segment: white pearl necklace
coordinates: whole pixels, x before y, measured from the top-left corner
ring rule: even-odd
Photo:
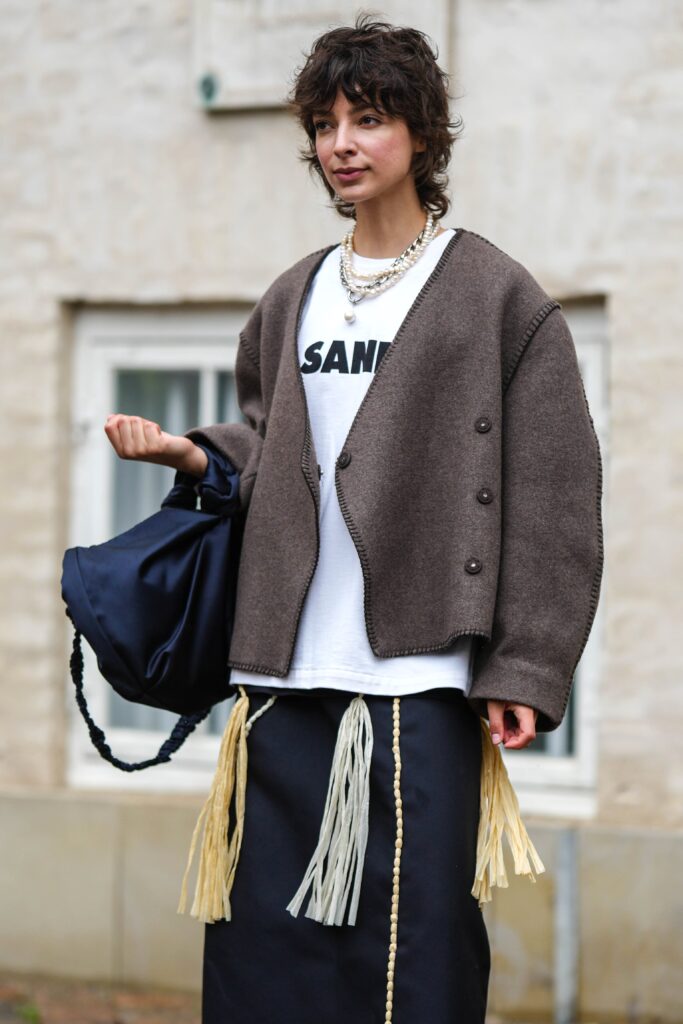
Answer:
[[[355,322],[356,315],[353,307],[364,298],[380,294],[398,281],[420,258],[438,231],[438,225],[430,210],[422,231],[388,267],[377,272],[369,274],[363,274],[353,268],[353,244],[356,226],[345,235],[340,246],[340,279],[348,298],[348,303],[344,311],[344,317],[347,323]]]

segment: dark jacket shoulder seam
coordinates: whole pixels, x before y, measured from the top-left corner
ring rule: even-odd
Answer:
[[[510,383],[524,352],[530,341],[542,324],[553,310],[563,308],[557,300],[548,299],[533,316],[515,350],[508,366],[504,371],[502,386],[504,395]]]
[[[245,332],[243,329],[239,334],[239,338],[245,352],[257,370],[260,370],[260,360],[258,354],[252,347],[250,342],[247,341]]]
[[[515,263],[519,263],[516,259],[498,246],[489,239],[476,232],[469,229],[465,229],[469,235],[479,239],[509,260],[513,261]]]

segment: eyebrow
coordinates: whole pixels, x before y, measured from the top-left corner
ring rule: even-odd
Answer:
[[[380,109],[368,101],[362,100],[351,104],[351,110],[355,112],[366,109],[372,109],[381,112]],[[332,108],[324,109],[320,108],[313,111],[313,116],[332,113]]]

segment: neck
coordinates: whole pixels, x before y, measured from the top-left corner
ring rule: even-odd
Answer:
[[[356,223],[353,248],[358,255],[373,258],[394,258],[400,255],[425,227],[426,214],[417,201],[409,210],[403,209],[400,216],[396,216],[397,211],[377,204],[363,203],[356,204]]]

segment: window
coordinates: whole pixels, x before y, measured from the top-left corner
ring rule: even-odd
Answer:
[[[595,812],[596,751],[600,658],[605,578],[603,574],[601,597],[589,639],[576,669],[572,692],[564,719],[560,727],[550,733],[540,734],[530,746],[518,751],[503,751],[503,756],[511,779],[518,793],[521,810],[536,814],[590,818]],[[600,445],[603,468],[603,519],[607,502],[608,424],[606,388],[606,322],[603,302],[562,303],[563,310],[573,335],[587,399]]]
[[[237,404],[233,372],[239,331],[248,317],[248,309],[223,311],[151,310],[84,310],[77,315],[75,329],[72,456],[73,462],[70,546],[101,543],[156,511],[173,484],[175,471],[168,467],[119,459],[103,430],[108,412],[136,413],[156,421],[170,433],[181,434],[194,425],[245,420]],[[92,714],[116,755],[130,762],[154,755],[178,718],[175,714],[125,701],[101,678],[93,653],[83,639],[85,693]],[[207,790],[215,767],[220,739],[234,698],[217,705],[171,762],[127,777],[126,785],[153,790]],[[70,702],[72,721],[68,781],[76,786],[120,786],[123,774],[103,760],[92,746],[74,700]],[[70,640],[74,629],[66,619]]]
[[[292,68],[315,36],[328,30],[332,21],[338,18],[339,5],[324,0],[291,0],[287,3],[255,3],[251,0],[193,0],[192,79],[197,100],[212,110],[237,110],[255,108],[280,108],[283,103],[283,85],[289,78]],[[420,27],[437,41],[442,52],[446,51],[448,36],[448,6],[439,0],[422,0],[420,7]],[[398,0],[386,0],[381,8],[389,21],[402,20],[407,6]]]

